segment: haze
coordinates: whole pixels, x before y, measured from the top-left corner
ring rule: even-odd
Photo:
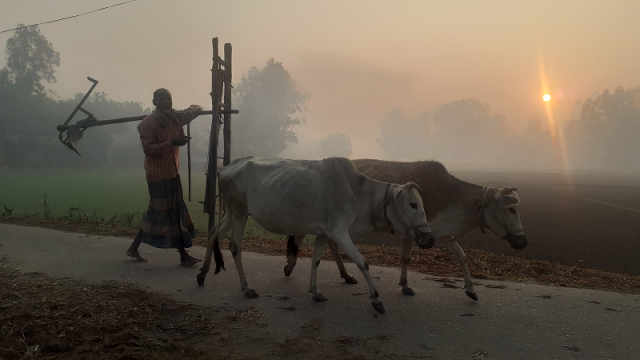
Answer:
[[[299,90],[313,94],[305,112],[306,124],[295,129],[305,141],[317,141],[336,131],[350,135],[353,143],[353,158],[383,157],[375,139],[380,137],[380,125],[386,113],[395,108],[404,109],[410,118],[451,101],[474,98],[490,104],[493,112],[505,114],[511,133],[524,132],[529,118],[546,118],[542,95],[539,58],[543,58],[555,118],[570,120],[575,101],[586,99],[594,93],[620,86],[627,88],[640,85],[640,26],[637,20],[640,3],[633,1],[604,2],[598,1],[489,1],[399,1],[204,1],[141,0],[132,3],[69,20],[39,26],[41,31],[61,55],[61,64],[56,73],[57,83],[46,86],[63,98],[86,92],[91,84],[85,78],[90,76],[101,81],[96,89],[119,101],[136,101],[151,107],[151,94],[156,88],[165,87],[172,91],[176,109],[195,103],[210,108],[211,38],[218,37],[221,43],[233,44],[234,81],[238,81],[253,65],[261,69],[270,57],[282,63],[296,81]],[[32,24],[55,19],[115,4],[121,1],[88,0],[22,1],[0,1],[0,30],[13,28],[19,23]],[[0,43],[4,44],[13,32],[0,34]],[[6,64],[3,55],[0,67]]]

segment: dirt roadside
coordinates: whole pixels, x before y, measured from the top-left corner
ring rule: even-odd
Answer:
[[[220,307],[208,307],[174,300],[135,284],[113,281],[94,283],[68,278],[54,278],[39,272],[25,274],[17,270],[8,258],[4,257],[0,259],[0,353],[0,359],[178,359],[276,359],[289,358],[324,359],[328,358],[355,359],[375,358],[375,354],[354,354],[349,348],[349,340],[341,339],[328,343],[316,339],[315,333],[322,324],[315,323],[305,326],[302,332],[284,341],[275,340],[266,330],[260,320],[264,314],[256,308],[236,309]]]

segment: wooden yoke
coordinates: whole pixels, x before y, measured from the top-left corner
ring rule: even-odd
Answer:
[[[204,212],[209,214],[208,231],[211,232],[215,224],[215,217],[217,194],[217,173],[219,137],[220,126],[224,124],[223,143],[223,166],[229,165],[230,159],[231,123],[231,114],[237,114],[238,110],[232,110],[231,93],[231,71],[232,49],[231,44],[227,43],[224,47],[225,60],[219,57],[218,46],[218,38],[212,38],[213,51],[212,84],[211,94],[213,111],[206,175],[206,187],[204,205]],[[222,211],[222,205],[218,208]]]

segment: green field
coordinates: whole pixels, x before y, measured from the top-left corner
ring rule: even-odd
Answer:
[[[69,216],[80,217],[101,222],[124,224],[130,221],[131,226],[137,227],[148,205],[149,197],[144,170],[86,169],[24,169],[2,168],[0,172],[0,213],[4,212],[4,205],[13,210],[12,215],[16,216],[59,217]],[[205,187],[205,176],[203,171],[192,172],[192,201],[188,202],[188,176],[186,171],[181,173],[185,201],[194,221],[198,234],[205,234],[209,215],[202,212],[203,206],[198,201],[204,201]],[[260,227],[250,218],[247,225],[246,235],[267,238],[284,238],[282,236],[269,233]]]

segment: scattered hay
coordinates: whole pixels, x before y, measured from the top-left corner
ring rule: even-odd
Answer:
[[[9,259],[4,257],[0,259],[0,359],[6,360],[35,358],[44,359],[144,359],[154,360],[185,359],[261,359],[300,358],[315,360],[330,358],[353,359],[375,359],[369,348],[359,349],[363,354],[355,355],[346,347],[339,344],[317,340],[322,327],[318,321],[282,342],[276,340],[264,329],[267,325],[257,322],[266,315],[255,307],[240,309],[207,307],[174,300],[135,284],[112,281],[93,283],[71,278],[53,278],[39,272],[26,274],[8,265]]]
[[[217,314],[220,310],[172,300],[134,284],[109,281],[98,283],[88,283],[82,280],[67,278],[54,279],[40,272],[24,274],[6,265],[9,259],[3,258],[0,267],[0,359],[18,359],[34,356],[45,359],[57,358],[62,355],[70,359],[93,358],[174,358],[178,354],[183,354],[188,358],[208,358],[207,354],[187,345],[183,340],[187,338],[194,340],[201,339],[212,333],[218,323]]]

